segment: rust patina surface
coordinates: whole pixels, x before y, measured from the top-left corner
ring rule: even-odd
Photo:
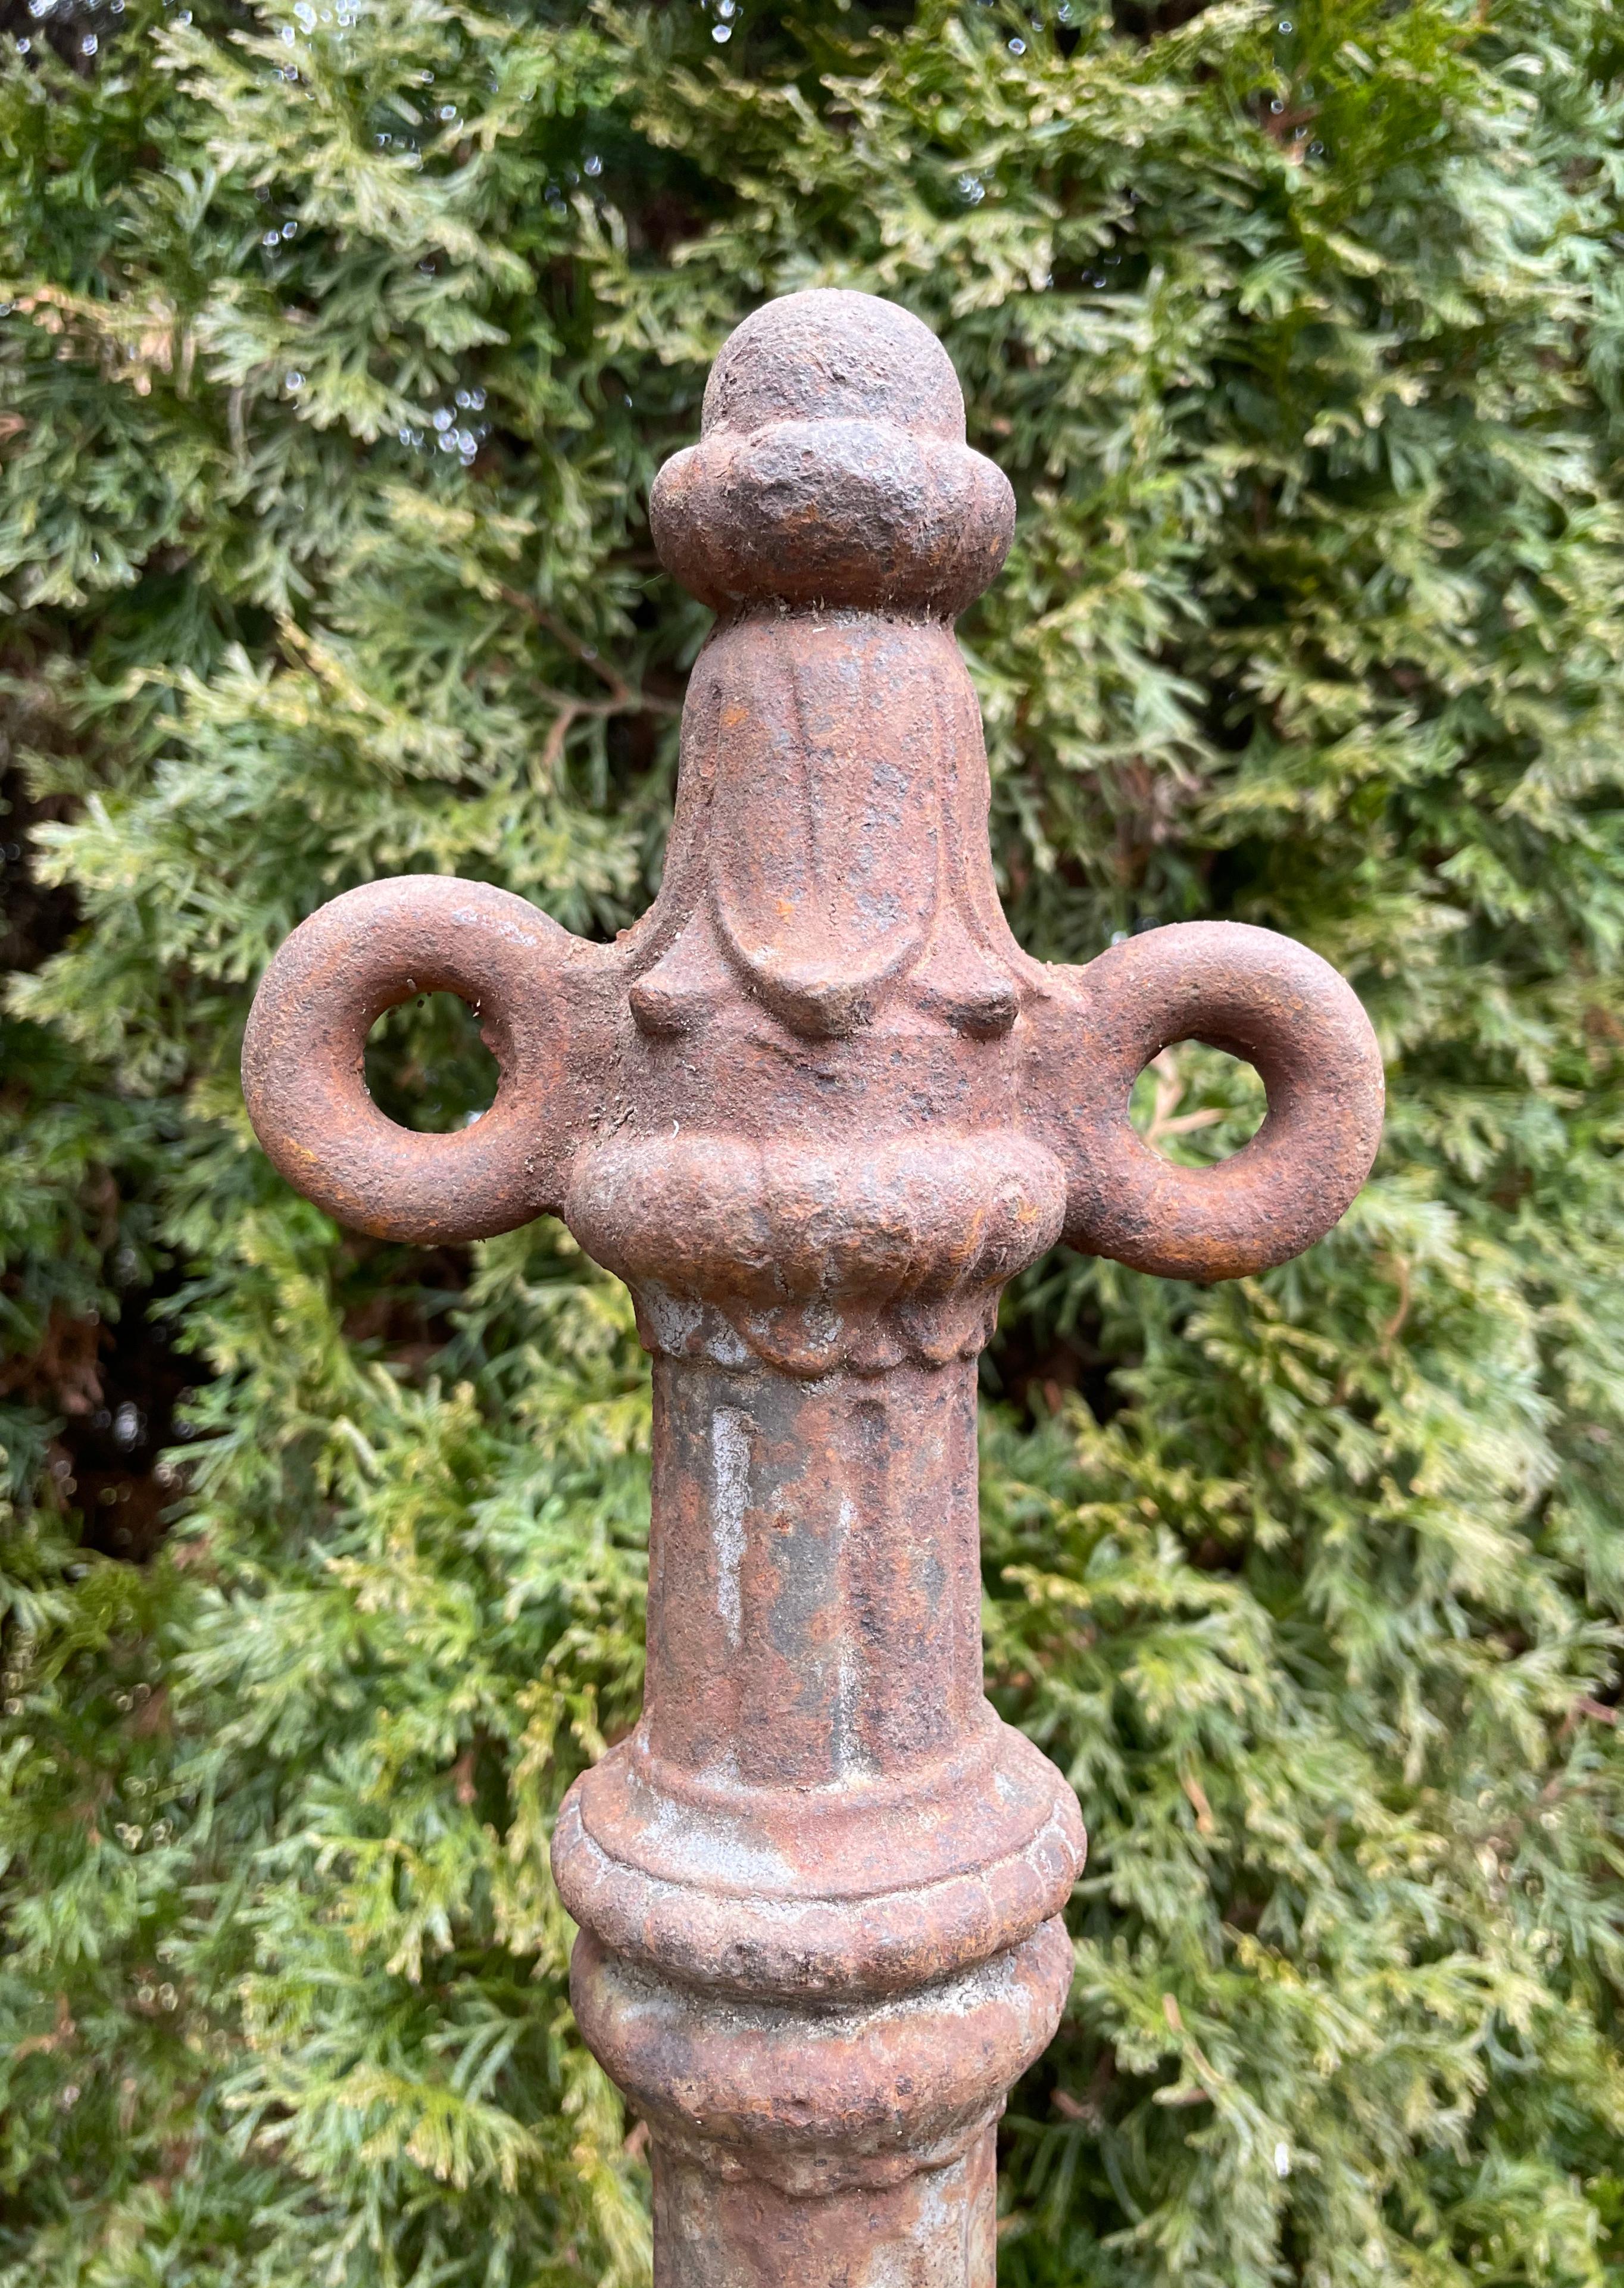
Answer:
[[[1014,520],[1007,481],[965,443],[963,400],[948,357],[913,316],[867,296],[815,291],[769,305],[731,337],[709,382],[701,441],[661,472],[652,516],[662,560],[718,615],[687,693],[676,817],[662,890],[644,920],[611,947],[582,942],[503,891],[431,876],[374,884],[335,901],[297,930],[263,981],[244,1046],[244,1089],[259,1137],[290,1182],[352,1227],[420,1243],[479,1237],[551,1212],[631,1288],[654,1367],[654,1447],[646,1704],[638,1730],[571,1790],[552,1846],[558,1887],[581,1927],[571,1986],[582,2035],[652,2127],[661,2288],[986,2288],[994,2277],[994,2127],[1009,2086],[1051,2038],[1071,1974],[1061,1913],[1083,1859],[1083,1828],[1070,1788],[982,1693],[976,1463],[976,1364],[1005,1282],[1058,1240],[1175,1278],[1228,1278],[1287,1260],[1336,1221],[1368,1172],[1382,1116],[1381,1059],[1359,1001],[1322,960],[1274,933],[1224,923],[1166,926],[1068,970],[1030,960],[1010,937],[992,880],[982,729],[951,623],[1002,566]],[[440,989],[475,1006],[502,1071],[493,1109],[455,1136],[409,1135],[372,1107],[360,1074],[367,1031],[390,1005]],[[1136,1076],[1166,1045],[1208,1040],[1258,1068],[1270,1110],[1256,1139],[1215,1171],[1175,1169],[1138,1140],[1127,1110]]]

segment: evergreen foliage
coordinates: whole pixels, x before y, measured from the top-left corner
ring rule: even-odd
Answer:
[[[890,7],[519,0],[31,0],[0,40],[0,661],[5,713],[0,1341],[4,1724],[0,1737],[0,2288],[636,2288],[649,2262],[643,2143],[573,2032],[544,1837],[570,1776],[634,1720],[639,1688],[648,1407],[626,1299],[551,1227],[431,1257],[343,1234],[274,1180],[245,1125],[235,1069],[253,981],[297,919],[341,888],[409,867],[481,876],[598,934],[632,919],[658,875],[682,684],[706,619],[657,569],[645,525],[651,472],[696,429],[703,374],[728,328],[767,294],[832,282],[892,295],[939,329],[1022,509],[1010,568],[962,630],[988,720],[1000,878],[1024,943],[1080,959],[1120,930],[1210,913],[1288,930],[1351,976],[1389,1053],[1392,1116],[1378,1175],[1340,1230],[1295,1267],[1203,1292],[1058,1256],[1021,1283],[988,1365],[984,1491],[990,1688],[1075,1781],[1092,1831],[1072,2014],[1005,2124],[1003,2277],[1023,2288],[1624,2283],[1624,1759],[1615,1722],[1624,1597],[1624,27],[1607,0],[1303,0]],[[446,1127],[483,1101],[490,1069],[458,1005],[432,1000],[379,1030],[373,1087],[400,1117]],[[1184,1048],[1142,1083],[1141,1117],[1176,1156],[1232,1149],[1257,1111],[1248,1073]]]

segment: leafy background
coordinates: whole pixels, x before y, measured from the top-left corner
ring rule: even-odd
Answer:
[[[343,1234],[275,1180],[244,1124],[236,1057],[252,984],[287,930],[334,892],[408,867],[495,880],[591,934],[624,926],[658,878],[682,687],[706,619],[659,571],[645,525],[651,471],[695,430],[704,370],[730,326],[766,295],[822,282],[891,294],[939,330],[1022,510],[1010,569],[962,629],[988,723],[1000,879],[1027,946],[1081,958],[1121,930],[1213,913],[1293,932],[1356,981],[1389,1056],[1392,1117],[1376,1178],[1339,1231],[1295,1267],[1203,1292],[1061,1255],[1020,1283],[987,1365],[984,1461],[989,1688],[1073,1777],[1093,1830],[1070,2014],[1005,2123],[1001,2276],[1022,2288],[1624,2283],[1619,1642],[1624,1614],[1624,830],[1619,769],[1624,621],[1624,25],[1601,0],[1221,0],[1218,5],[546,4],[452,0],[5,0],[0,52],[0,664],[4,714],[0,1354],[4,1728],[0,1739],[0,2281],[7,2288],[633,2288],[648,2276],[646,2153],[572,2030],[544,1835],[563,1787],[638,1707],[648,1415],[626,1300],[552,1227],[428,1256]],[[399,1117],[446,1127],[487,1099],[490,1067],[456,1004],[432,999],[379,1031],[372,1085]],[[1250,1074],[1184,1049],[1141,1084],[1141,1118],[1176,1156],[1232,1149],[1257,1116]]]

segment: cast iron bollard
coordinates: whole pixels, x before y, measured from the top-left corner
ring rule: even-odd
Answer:
[[[571,1987],[582,2033],[652,2128],[661,2288],[985,2288],[994,2280],[994,2127],[1010,2085],[1052,2037],[1072,1967],[1061,1912],[1082,1862],[1084,1835],[1071,1790],[981,1691],[975,1371],[1003,1283],[1058,1240],[1168,1276],[1215,1280],[1281,1263],[1331,1227],[1367,1175],[1382,1123],[1381,1061],[1358,1000],[1323,961],[1274,933],[1223,923],[1166,926],[1068,970],[1030,960],[1010,938],[991,877],[981,725],[950,624],[1000,569],[1014,519],[1007,481],[969,448],[953,366],[921,322],[880,299],[820,290],[769,305],[734,332],[709,378],[701,442],[661,470],[652,511],[661,560],[719,618],[690,680],[669,863],[654,907],[612,947],[578,941],[513,895],[438,876],[377,882],[334,901],[295,932],[262,982],[244,1045],[244,1089],[264,1146],[290,1182],[351,1227],[424,1243],[488,1235],[551,1212],[630,1288],[655,1365],[646,1703],[638,1729],[570,1791],[552,1845],[558,1888],[580,1927]],[[495,1106],[467,1132],[417,1137],[386,1122],[364,1091],[361,1048],[376,1018],[411,995],[447,989],[475,1006],[502,1071]],[[1127,1118],[1133,1080],[1164,1045],[1199,1037],[1256,1065],[1271,1107],[1257,1137],[1216,1170],[1179,1171],[1139,1142]]]

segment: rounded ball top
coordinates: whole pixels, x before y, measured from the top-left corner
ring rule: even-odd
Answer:
[[[963,397],[948,355],[920,320],[883,299],[851,291],[818,290],[788,297],[757,309],[724,345],[705,393],[701,440],[665,464],[650,493],[651,528],[662,563],[698,597],[720,613],[804,606],[915,612],[951,617],[987,585],[1003,561],[1014,525],[1014,496],[1002,472],[967,446]]]
[[[703,401],[702,435],[722,431],[748,433],[774,423],[824,419],[875,421],[961,442],[966,436],[963,394],[951,360],[929,328],[912,314],[884,299],[852,290],[818,289],[781,298],[757,309],[729,337],[712,369]]]

